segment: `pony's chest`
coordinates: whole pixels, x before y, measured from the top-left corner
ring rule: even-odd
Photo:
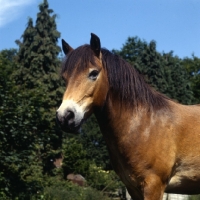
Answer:
[[[138,187],[138,182],[135,176],[133,175],[131,170],[119,160],[117,161],[116,159],[115,161],[111,159],[112,164],[115,171],[119,177],[126,186],[127,187],[134,188]]]
[[[117,174],[126,186],[133,187],[137,187],[138,183],[138,181],[136,177],[133,172],[133,168],[130,164],[130,160],[128,160],[126,156],[122,154],[118,148],[116,148],[116,145],[112,144],[114,145],[109,145],[108,149],[109,151],[111,161],[113,168]]]

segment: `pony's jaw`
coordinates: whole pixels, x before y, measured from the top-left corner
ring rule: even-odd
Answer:
[[[83,106],[78,105],[75,101],[71,100],[63,100],[63,101],[58,110],[57,111],[56,116],[57,122],[60,126],[63,131],[70,132],[76,132],[79,130],[84,118],[85,110]]]

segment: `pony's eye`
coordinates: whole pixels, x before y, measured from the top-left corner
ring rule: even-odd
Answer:
[[[95,70],[91,71],[89,74],[89,78],[92,80],[96,80],[99,73],[99,71]]]

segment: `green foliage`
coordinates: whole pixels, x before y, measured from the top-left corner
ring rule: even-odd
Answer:
[[[18,41],[19,47],[19,51],[13,50],[5,50],[0,53],[0,74],[1,78],[0,83],[0,142],[1,156],[0,165],[1,171],[0,188],[0,194],[12,199],[16,198],[25,199],[29,199],[30,195],[35,193],[50,181],[50,178],[44,182],[46,174],[48,174],[50,169],[45,166],[49,155],[56,153],[61,150],[61,132],[55,125],[55,111],[61,100],[63,91],[62,90],[59,74],[59,61],[57,57],[60,50],[56,43],[60,33],[56,32],[55,17],[49,15],[53,13],[48,8],[48,4],[45,0],[40,6],[39,19],[38,17],[36,25],[44,23],[42,15],[45,15],[45,21],[49,26],[44,25],[43,27],[48,27],[48,32],[45,28],[47,34],[45,35],[38,31],[33,25],[32,19],[29,19],[27,27],[22,37],[22,42]],[[44,52],[38,51],[45,47]]]
[[[100,166],[107,170],[108,170],[112,169],[108,153],[105,142],[101,133],[96,119],[94,115],[93,115],[85,122],[87,123],[83,124],[80,136],[80,143],[82,144],[84,149],[85,149],[87,154],[87,158],[97,164],[97,166]]]
[[[22,42],[18,41],[19,47],[19,51],[17,55],[17,68],[13,74],[12,78],[15,80],[17,87],[18,92],[23,90],[29,93],[29,96],[35,98],[32,103],[29,98],[29,103],[28,108],[32,108],[37,109],[41,116],[40,116],[38,121],[37,126],[33,126],[37,129],[43,144],[43,149],[46,154],[53,149],[57,149],[61,147],[61,132],[55,125],[55,111],[59,104],[62,98],[63,91],[58,71],[59,73],[60,62],[58,58],[57,58],[60,51],[60,47],[58,47],[57,43],[60,33],[56,29],[56,25],[55,20],[56,16],[53,12],[49,7],[47,0],[43,0],[45,1],[39,5],[40,12],[37,15],[36,24],[34,27],[32,19],[29,19],[26,30],[22,36]],[[37,119],[36,117],[32,117],[32,119]]]
[[[15,73],[13,77],[18,85],[23,85],[27,89],[37,89],[38,87],[42,89],[43,93],[47,94],[47,100],[48,104],[51,108],[58,106],[58,102],[60,102],[62,97],[63,91],[61,87],[61,80],[59,75],[60,61],[58,58],[58,54],[60,53],[61,49],[57,44],[60,33],[56,29],[56,21],[55,23],[56,16],[53,12],[49,7],[47,0],[43,0],[45,1],[39,5],[40,12],[37,14],[36,25],[33,25],[33,21],[30,17],[27,26],[22,36],[22,41],[18,40],[16,41],[19,46],[19,51],[17,55],[18,69]]]
[[[42,123],[43,122],[41,114],[37,106],[39,105],[40,97],[40,94],[37,99],[35,95],[28,93],[30,92],[22,91],[19,93],[15,90],[15,86],[10,85],[9,89],[3,97],[1,92],[1,97],[0,124],[0,146],[1,152],[0,167],[2,170],[2,174],[1,174],[4,178],[0,181],[1,188],[13,198],[26,189],[27,192],[34,193],[40,185],[43,166],[41,158],[42,154],[41,150],[44,149],[43,143],[42,139],[39,134],[40,132],[36,124]]]
[[[38,195],[32,197],[31,200],[73,200],[108,200],[110,199],[101,192],[94,189],[90,187],[85,187],[87,188],[80,187],[69,183],[67,184],[63,185],[65,186],[60,185],[48,187],[45,188],[43,192],[38,194]]]
[[[68,138],[63,140],[63,153],[64,155],[63,166],[65,177],[69,174],[72,173],[79,173],[83,175],[84,177],[87,173],[91,162],[88,158],[87,160],[87,154],[86,149],[84,149],[82,144],[78,138],[74,137],[70,138]]]
[[[158,90],[164,94],[167,88],[168,87],[167,82],[165,79],[165,70],[164,65],[165,65],[164,61],[162,57],[156,50],[156,45],[155,41],[151,41],[148,46],[148,44],[147,44],[141,53],[141,56],[139,60],[138,61],[141,71],[145,76],[147,80],[148,83]]]
[[[55,124],[55,112],[60,104],[64,90],[59,75],[60,62],[58,58],[60,50],[57,44],[60,34],[56,29],[55,16],[52,9],[49,9],[47,0],[40,4],[35,26],[31,17],[28,21],[27,26],[22,36],[22,40],[16,40],[20,50],[13,49],[0,51],[0,147],[1,153],[0,158],[0,199],[42,199],[40,200],[59,199],[87,200],[110,199],[102,193],[113,191],[122,186],[122,184],[112,169],[104,139],[98,127],[96,119],[92,116],[83,126],[80,134],[75,136],[69,135],[65,136]],[[183,103],[189,104],[194,101],[191,87],[195,95],[195,102],[200,102],[200,79],[199,72],[200,60],[196,57],[181,60],[170,52],[166,54],[157,52],[155,41],[148,43],[136,37],[134,38],[129,38],[120,51],[115,50],[114,52],[120,55],[133,65],[143,74],[147,81],[158,90],[175,99]],[[88,188],[81,188],[66,181],[66,176],[70,173],[77,173],[83,175],[87,181]],[[54,168],[49,164],[50,158],[61,151],[64,156],[62,168]]]
[[[134,38],[129,38],[125,44],[120,51],[113,50],[113,52],[118,54],[121,56],[137,68],[140,72],[145,77],[146,81],[156,89],[173,99],[175,99],[184,104],[190,104],[194,103],[194,98],[189,75],[182,63],[182,62],[178,57],[174,56],[172,52],[166,53],[159,53],[156,49],[156,45],[155,41],[151,41],[149,44],[145,41],[141,41],[138,37],[132,37]]]
[[[105,170],[101,167],[96,166],[96,164],[91,164],[89,170],[89,172],[87,176],[88,184],[92,187],[102,191],[114,191],[118,188],[122,187],[123,184],[122,183],[117,176],[113,170]]]
[[[59,75],[59,61],[57,57],[59,50],[56,44],[59,34],[56,30],[55,19],[56,15],[52,15],[52,10],[48,8],[48,4],[46,0],[39,6],[40,10],[35,27],[31,18],[29,20],[27,26],[22,36],[22,41],[17,41],[19,47],[19,51],[13,50],[5,50],[0,53],[0,73],[1,77],[0,84],[0,143],[1,154],[0,167],[2,170],[0,176],[0,193],[2,198],[14,199],[16,198],[23,199],[27,199],[36,194],[40,194],[50,187],[55,187],[55,184],[61,185],[66,183],[66,177],[68,173],[80,173],[88,179],[90,183],[99,179],[93,176],[89,176],[92,164],[93,166],[97,161],[97,165],[106,166],[104,159],[108,160],[108,156],[104,144],[102,137],[96,127],[96,122],[89,120],[88,126],[84,126],[82,134],[72,138],[68,137],[62,141],[62,133],[55,124],[55,110],[59,105],[62,98],[63,90]],[[59,170],[53,169],[47,164],[50,157],[60,152],[62,143],[62,147],[64,156],[63,167]],[[87,146],[93,139],[92,145],[88,149]],[[92,151],[94,152],[94,160],[91,156]],[[103,160],[99,161],[98,156]],[[88,133],[88,137],[83,137]]]
[[[196,101],[195,100],[193,92],[191,85],[190,77],[184,66],[182,64],[181,60],[177,57],[173,56],[173,53],[171,52],[167,54],[164,54],[163,56],[166,62],[165,67],[165,71],[167,72],[165,77],[168,84],[168,87],[165,93],[166,94],[170,97],[174,99],[178,100],[178,102],[185,104],[192,104]]]
[[[123,58],[128,62],[135,66],[139,61],[141,54],[147,46],[147,43],[144,41],[143,41],[137,37],[128,37],[127,41],[126,42],[122,47],[121,50],[113,50],[113,53],[120,55]],[[139,68],[139,66],[136,67]]]
[[[187,58],[183,59],[183,61],[182,62],[190,77],[191,85],[194,95],[196,104],[197,103],[200,103],[200,58],[197,57],[193,55],[192,58]]]
[[[189,196],[188,200],[200,200],[200,195],[192,195],[190,196]]]

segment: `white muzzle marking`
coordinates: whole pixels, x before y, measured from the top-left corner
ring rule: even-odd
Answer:
[[[83,119],[84,115],[84,111],[81,106],[78,105],[75,101],[71,100],[63,100],[63,101],[58,110],[57,111],[57,112],[60,117],[64,117],[64,114],[65,116],[67,110],[70,111],[72,111],[74,113],[75,117],[74,119],[76,123],[78,123]]]

